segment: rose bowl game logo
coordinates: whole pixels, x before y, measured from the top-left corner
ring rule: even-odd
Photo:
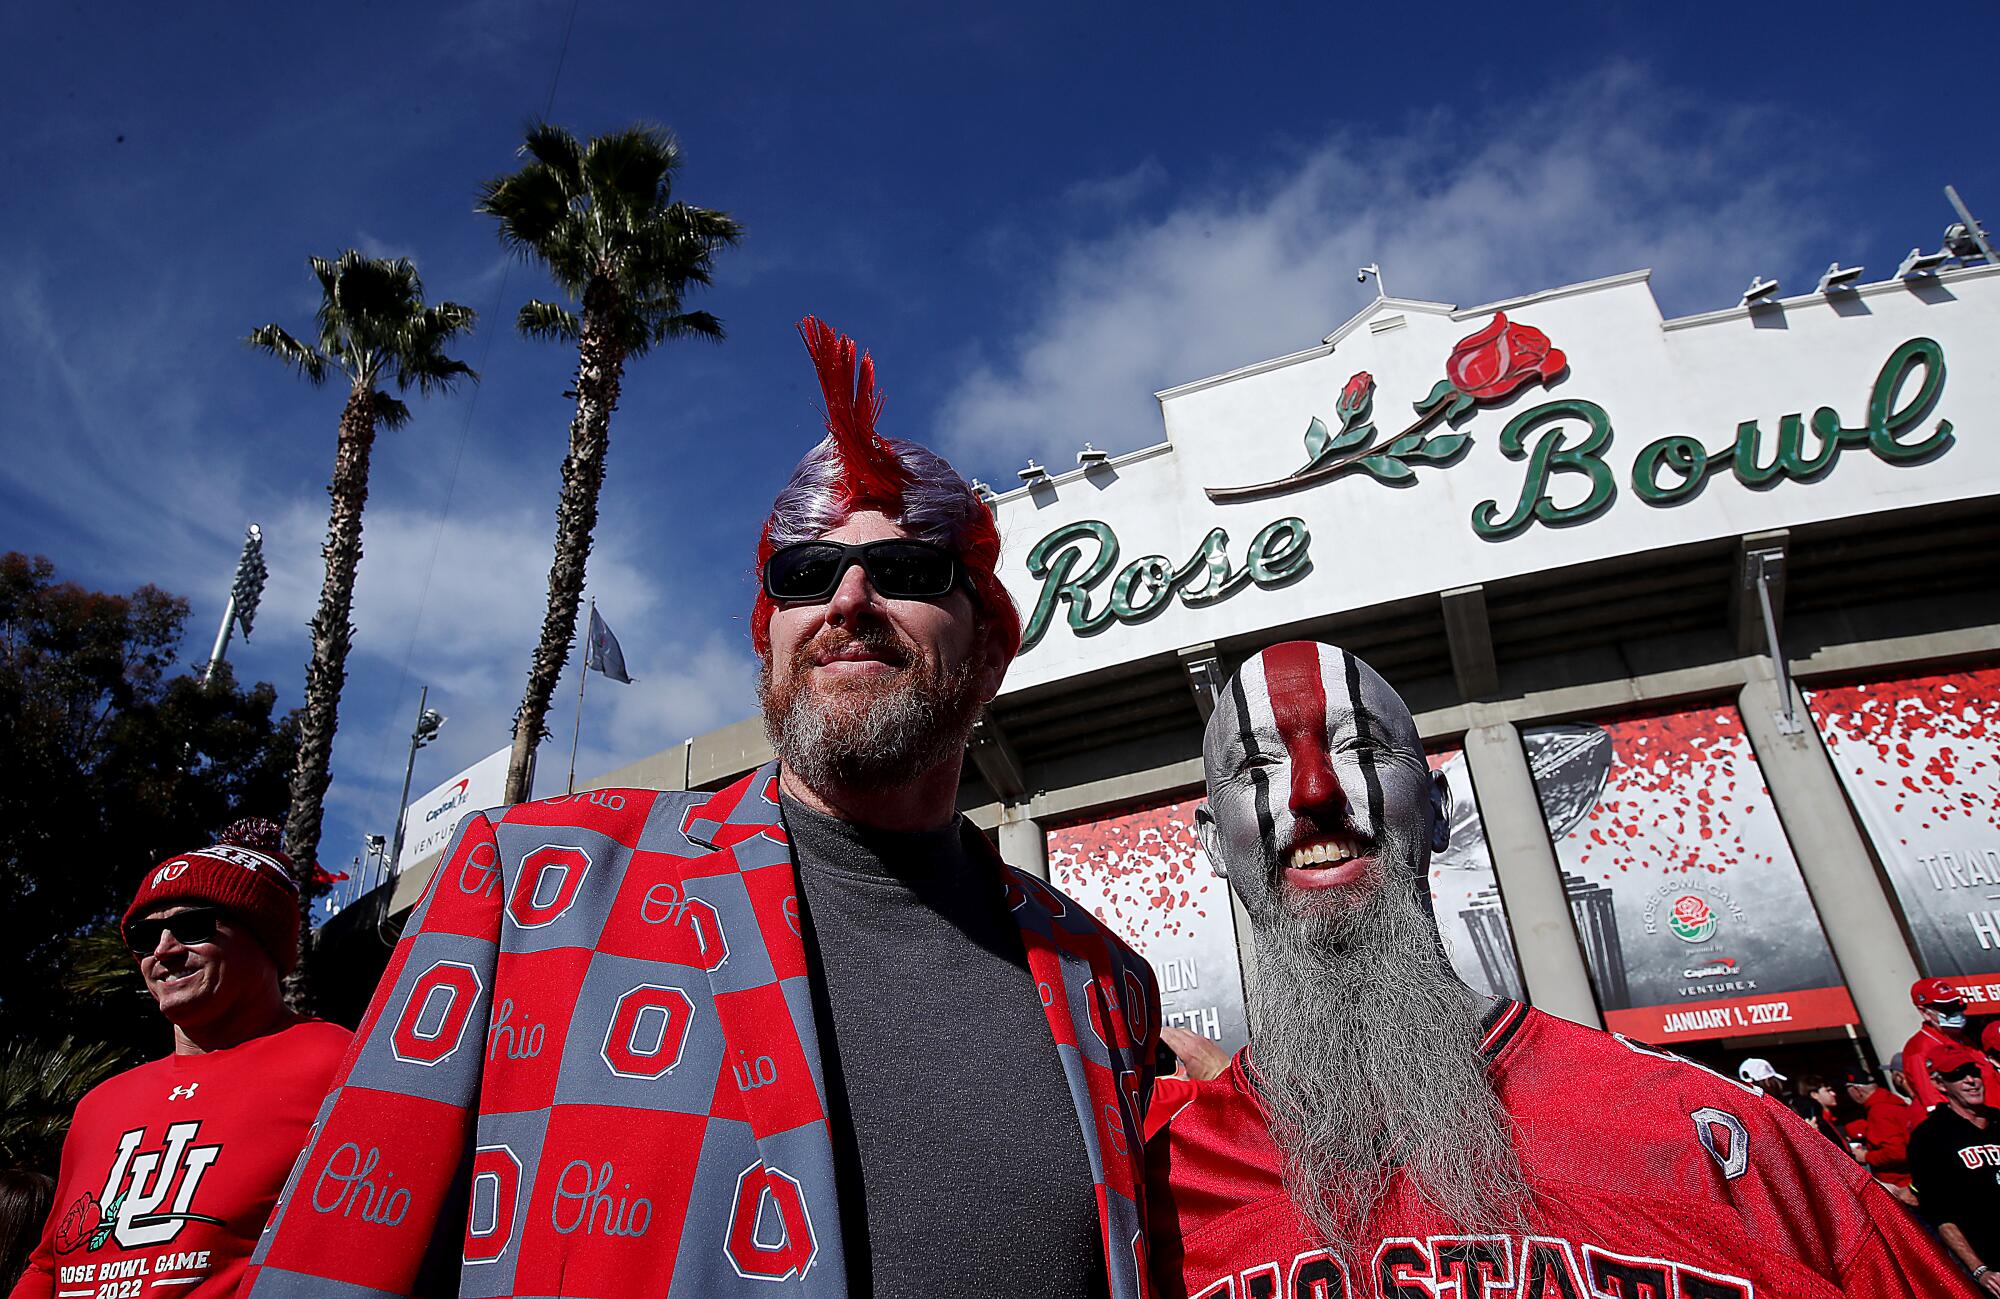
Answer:
[[[1713,937],[1719,927],[1719,919],[1707,901],[1695,894],[1684,894],[1674,899],[1668,922],[1671,931],[1678,939],[1691,944],[1702,943]]]

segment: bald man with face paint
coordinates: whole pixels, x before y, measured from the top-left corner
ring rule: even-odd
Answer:
[[[1292,641],[1249,660],[1217,702],[1204,742],[1208,798],[1196,814],[1203,847],[1250,914],[1257,955],[1250,1044],[1215,1078],[1158,1082],[1147,1122],[1155,1288],[1163,1295],[1215,1299],[1719,1299],[1972,1295],[1964,1277],[1921,1228],[1860,1169],[1769,1096],[1647,1047],[1475,993],[1455,976],[1430,911],[1429,858],[1447,846],[1451,791],[1427,763],[1408,706],[1367,664],[1334,646]]]

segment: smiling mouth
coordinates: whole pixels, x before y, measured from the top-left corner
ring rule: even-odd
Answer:
[[[1316,836],[1293,847],[1287,855],[1283,875],[1287,882],[1302,888],[1329,888],[1352,882],[1365,876],[1373,865],[1373,843],[1356,835],[1333,834]]]

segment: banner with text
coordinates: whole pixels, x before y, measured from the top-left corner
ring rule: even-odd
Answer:
[[[470,813],[503,805],[507,767],[512,747],[500,749],[411,802],[405,812],[404,844],[395,867],[397,875],[446,847],[460,822]]]
[[[1215,876],[1198,842],[1192,816],[1199,797],[1051,829],[1046,835],[1051,883],[1088,908],[1152,964],[1160,983],[1163,1022],[1209,1037],[1233,1053],[1248,1042],[1243,988],[1227,881]]]
[[[1951,978],[1974,1003],[2000,1001],[2000,791],[2000,669],[1991,668],[1809,690],[1806,696],[1834,765],[1897,896],[1924,975]]]
[[[1435,918],[1456,972],[1473,988],[1485,994],[1520,999],[1525,997],[1515,949],[1484,831],[1479,808],[1462,749],[1444,745],[1427,754],[1431,769],[1444,772],[1452,795],[1449,845],[1444,852],[1432,855],[1430,892]]]
[[[1606,1027],[1653,1044],[1835,1027],[1858,1022],[1737,711],[1729,706],[1639,715],[1595,724],[1560,724],[1523,729],[1524,744]]]

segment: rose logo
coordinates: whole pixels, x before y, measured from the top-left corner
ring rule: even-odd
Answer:
[[[1676,937],[1690,944],[1705,942],[1713,936],[1719,927],[1719,919],[1705,900],[1692,893],[1675,898],[1667,924]]]
[[[1446,385],[1457,394],[1454,410],[1498,400],[1533,379],[1551,380],[1566,368],[1566,354],[1552,347],[1547,336],[1533,327],[1510,322],[1500,311],[1487,326],[1457,343],[1446,361],[1447,378],[1418,409],[1444,398]]]
[[[1567,368],[1567,358],[1540,329],[1508,320],[1504,312],[1497,312],[1488,324],[1455,344],[1445,362],[1446,374],[1423,400],[1413,403],[1418,418],[1406,429],[1382,442],[1371,419],[1375,382],[1370,372],[1357,372],[1349,378],[1334,405],[1340,428],[1332,431],[1318,415],[1311,418],[1305,434],[1306,463],[1282,479],[1248,486],[1204,489],[1211,502],[1228,503],[1294,490],[1356,468],[1389,485],[1406,485],[1416,481],[1415,464],[1450,465],[1469,446],[1470,434],[1455,430],[1425,433],[1434,423],[1454,421],[1476,406],[1497,402],[1537,379],[1547,383]]]

